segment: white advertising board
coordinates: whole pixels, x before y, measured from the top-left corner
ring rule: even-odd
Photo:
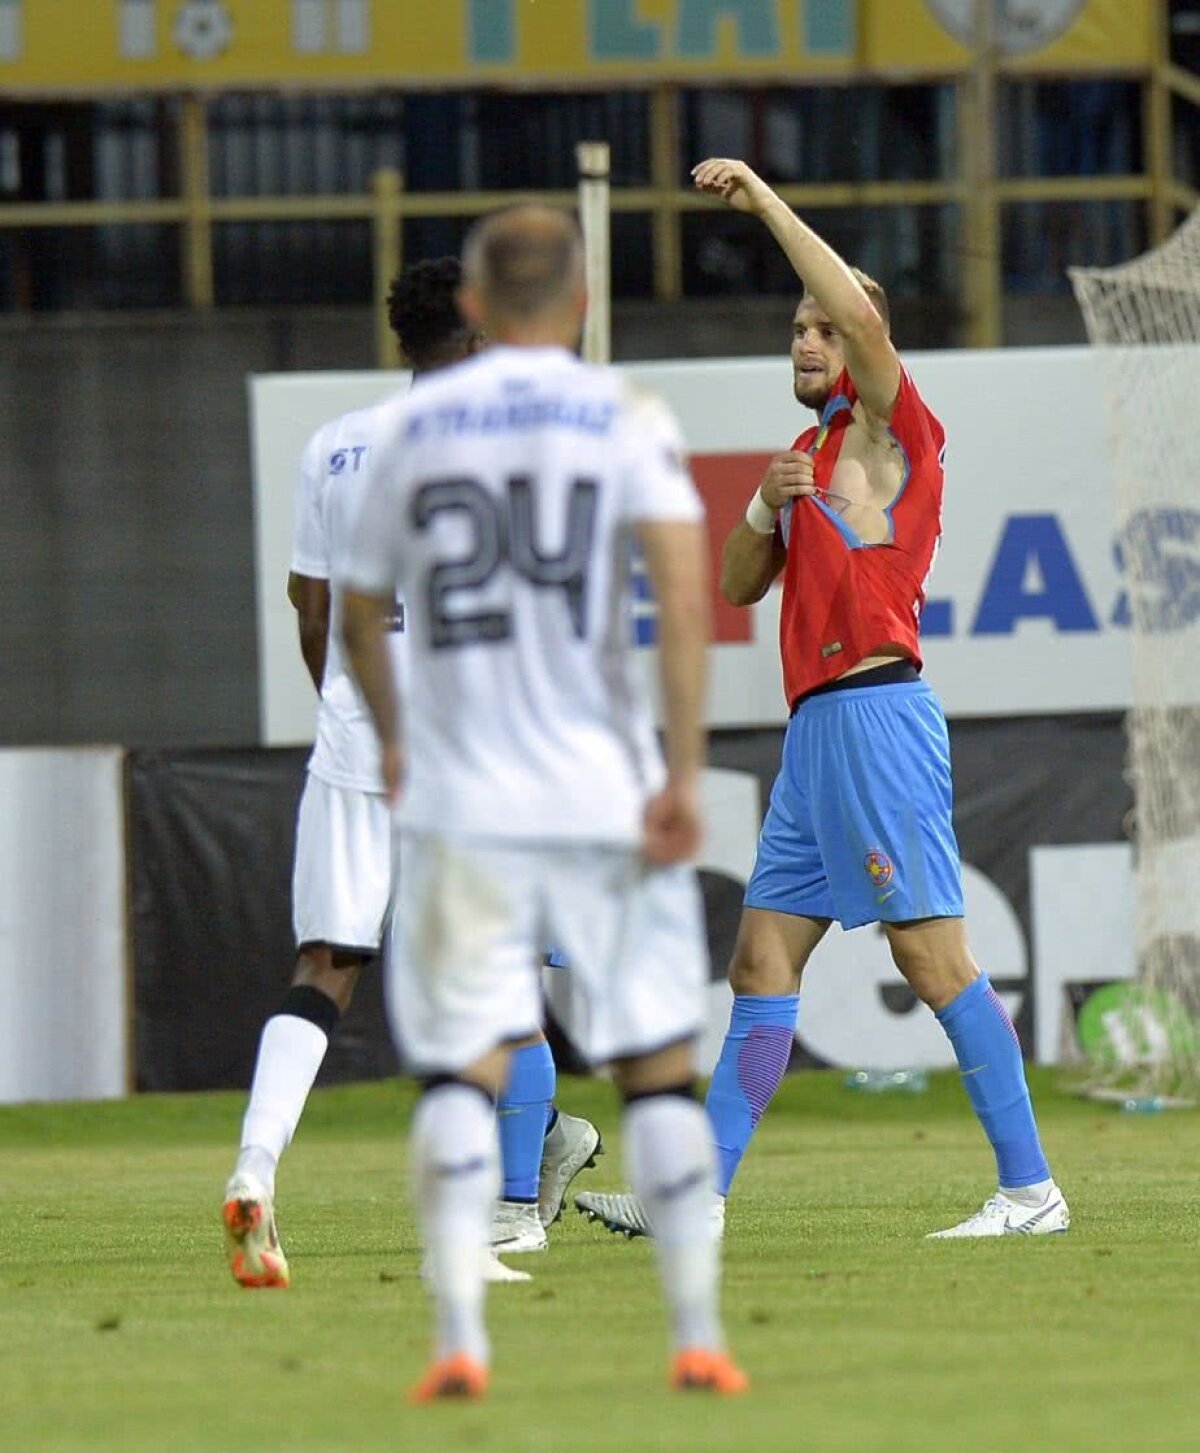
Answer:
[[[944,538],[923,623],[927,675],[953,718],[1124,709],[1130,700],[1130,670],[1120,574],[1115,554],[1112,470],[1096,355],[1086,348],[912,354],[905,360],[947,432]],[[404,374],[363,373],[259,376],[251,380],[257,554],[261,740],[268,745],[310,740],[315,700],[296,643],[295,621],[284,590],[290,557],[294,484],[299,455],[313,430],[335,415],[379,400],[407,384]],[[789,360],[781,358],[631,365],[627,373],[668,400],[681,419],[709,516],[715,552],[757,483],[766,456],[785,448],[813,417],[792,400]],[[778,590],[747,612],[718,601],[708,722],[715,727],[765,725],[785,719],[777,649]],[[646,601],[638,639],[653,642],[653,607]]]
[[[0,750],[0,798],[7,807],[0,821],[0,1103],[119,1097],[127,1093],[129,1054],[123,752],[116,748]]]

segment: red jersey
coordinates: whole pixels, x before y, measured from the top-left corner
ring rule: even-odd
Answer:
[[[898,643],[920,667],[919,619],[941,532],[944,429],[925,404],[908,372],[903,369],[889,430],[902,452],[905,468],[899,492],[886,512],[891,525],[890,539],[877,545],[863,542],[830,505],[817,496],[795,499],[781,512],[780,523],[787,552],[783,576],[780,643],[785,689],[789,707],[805,693],[840,676],[888,642]],[[817,488],[828,491],[858,393],[845,370],[835,384],[819,424],[801,434],[792,448],[813,453]]]

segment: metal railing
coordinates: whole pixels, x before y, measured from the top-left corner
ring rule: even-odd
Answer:
[[[778,186],[781,197],[797,209],[957,205],[962,209],[967,242],[962,302],[971,346],[996,346],[1001,340],[1000,209],[1010,203],[1133,200],[1147,203],[1150,242],[1163,241],[1180,215],[1200,203],[1200,193],[1174,176],[1171,153],[1171,98],[1200,107],[1200,78],[1162,60],[1144,79],[1144,171],[1129,175],[1002,178],[995,176],[993,114],[997,70],[993,49],[983,46],[970,73],[959,80],[959,175],[945,180],[799,184]],[[172,198],[118,202],[0,203],[0,230],[167,224],[182,228],[182,292],[188,307],[204,309],[214,304],[212,228],[216,223],[359,220],[371,224],[378,362],[391,367],[397,360],[383,305],[389,282],[403,262],[403,224],[410,219],[474,217],[521,197],[567,206],[576,204],[574,191],[406,192],[399,171],[381,169],[367,194],[214,197],[210,189],[206,102],[198,95],[184,97],[179,138],[180,195]],[[714,204],[674,180],[680,175],[677,95],[673,87],[660,85],[652,93],[651,184],[611,189],[613,211],[650,214],[656,298],[670,303],[682,296],[682,216]]]

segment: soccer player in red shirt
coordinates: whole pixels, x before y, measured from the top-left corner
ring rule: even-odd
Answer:
[[[846,264],[744,162],[714,158],[693,169],[696,187],[765,222],[804,283],[791,343],[795,395],[819,420],[774,460],[724,549],[721,589],[734,605],[756,603],[782,572],[781,651],[790,720],[729,969],[735,1005],[706,1103],[721,1158],[718,1191],[724,1198],[743,1153],[789,1062],[804,966],[834,919],[847,929],[879,922],[901,975],[940,1020],[954,1048],[968,1095],[997,1156],[998,1189],[979,1212],[936,1236],[967,1237],[1066,1232],[1071,1218],[1041,1149],[1016,1036],[1007,1011],[971,955],[964,922],[960,862],[953,829],[950,754],[943,708],[921,677],[919,618],[940,535],[944,432],[900,362],[890,337],[886,297],[877,283]],[[650,1230],[632,1197],[580,1196],[576,1205],[618,1231]]]

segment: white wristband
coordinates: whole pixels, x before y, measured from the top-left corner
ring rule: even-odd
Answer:
[[[761,535],[773,535],[776,525],[777,513],[763,500],[760,489],[754,494],[747,507],[745,514],[746,522],[752,530]]]

